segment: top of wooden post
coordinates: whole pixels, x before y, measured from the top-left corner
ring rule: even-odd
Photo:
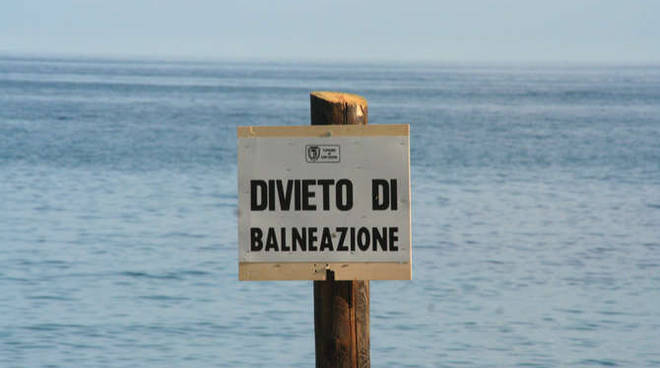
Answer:
[[[312,125],[342,125],[367,124],[368,120],[368,111],[367,102],[365,98],[354,94],[325,91],[315,91],[310,94],[311,122]]]

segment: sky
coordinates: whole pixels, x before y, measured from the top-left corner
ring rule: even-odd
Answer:
[[[339,1],[247,0],[239,1],[195,0],[2,0],[0,6],[0,54],[39,55],[126,56],[165,58],[282,61],[415,61],[447,62],[458,61],[487,62],[549,62],[660,63],[660,1],[613,0],[569,0],[393,1],[387,0]]]

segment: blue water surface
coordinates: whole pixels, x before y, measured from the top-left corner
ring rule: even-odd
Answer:
[[[370,123],[411,123],[413,206],[413,281],[375,281],[371,283],[371,358],[373,367],[517,367],[660,366],[660,66],[536,65],[419,65],[255,63],[29,58],[2,56],[0,68],[0,367],[308,367],[314,364],[312,282],[237,282],[236,226],[236,125],[308,125],[310,90],[338,90],[361,94],[368,99]]]

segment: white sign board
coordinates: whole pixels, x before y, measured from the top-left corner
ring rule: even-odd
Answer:
[[[238,240],[239,248],[239,278],[246,280],[292,279],[325,279],[326,269],[334,271],[335,279],[411,279],[411,228],[409,150],[409,125],[347,125],[343,126],[252,127],[238,127],[238,179],[239,201]]]

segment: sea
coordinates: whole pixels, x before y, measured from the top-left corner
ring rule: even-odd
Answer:
[[[0,367],[309,367],[315,365],[312,281],[238,282],[236,126],[251,125],[309,125],[309,92],[324,89],[360,94],[369,101],[369,124],[411,124],[413,281],[371,281],[371,362],[373,367],[660,367],[660,65],[559,64],[231,62],[49,57],[0,55]]]

